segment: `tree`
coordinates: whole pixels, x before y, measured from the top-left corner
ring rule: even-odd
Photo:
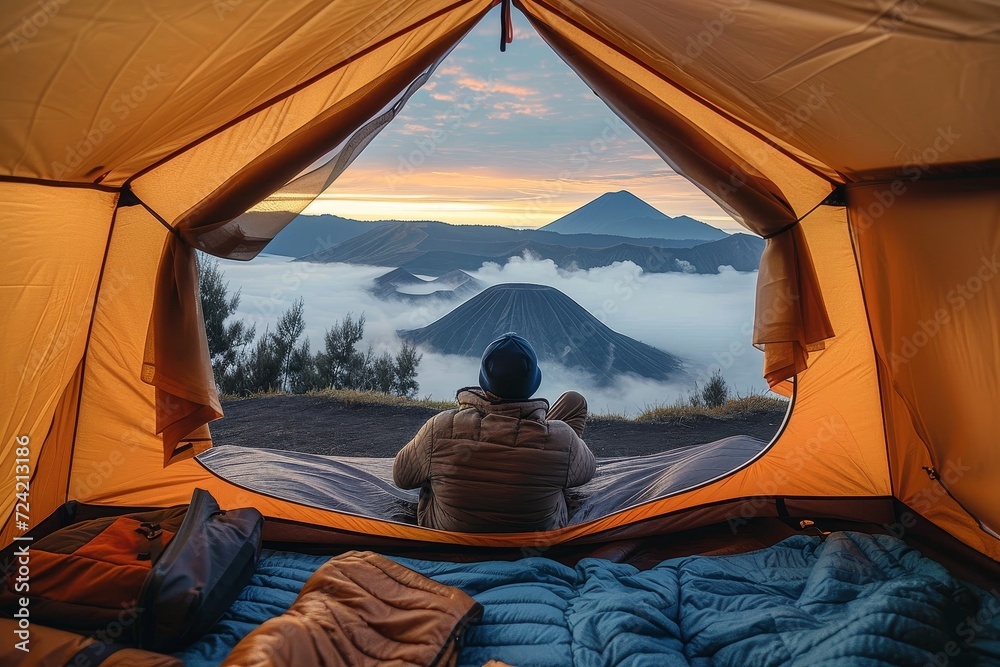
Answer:
[[[276,349],[274,336],[268,326],[239,365],[232,384],[236,394],[245,395],[275,391],[280,389],[281,363]]]
[[[301,298],[280,316],[273,333],[268,326],[252,348],[240,362],[231,384],[234,390],[232,393],[247,394],[280,391],[293,391],[293,385],[302,384],[301,375],[311,376],[308,368],[303,368],[303,350],[308,355],[307,343],[303,343],[304,348],[295,346],[305,329],[304,318],[304,304]],[[293,358],[296,364],[293,372]]]
[[[310,350],[310,343],[308,338],[291,352],[288,365],[288,390],[297,394],[324,388],[323,387],[314,358]]]
[[[417,391],[416,373],[421,356],[412,345],[405,343],[395,357],[387,351],[376,355],[370,345],[364,353],[357,349],[364,335],[365,318],[363,314],[356,319],[349,312],[345,318],[326,331],[324,339],[324,349],[314,356],[315,377],[314,381],[320,388],[353,389],[394,394],[411,398]]]
[[[726,382],[722,375],[721,369],[716,369],[707,384],[702,390],[701,396],[704,403],[707,407],[719,407],[727,402],[729,394],[729,390]]]
[[[324,350],[316,353],[315,362],[320,381],[324,387],[330,387],[335,389],[358,388],[362,381],[366,363],[366,355],[357,350],[357,346],[363,337],[365,321],[364,313],[355,320],[349,312],[343,320],[326,331],[324,338]]]
[[[372,358],[371,364],[370,383],[370,390],[385,393],[393,393],[396,374],[396,369],[392,355],[387,352],[381,354]]]
[[[417,368],[422,358],[422,354],[417,353],[416,348],[409,343],[404,341],[401,350],[396,356],[394,366],[395,375],[391,392],[397,395],[411,398],[416,395],[419,386],[416,380]]]
[[[241,319],[233,318],[240,304],[240,290],[230,298],[228,294],[228,282],[224,280],[224,275],[219,266],[219,261],[204,255],[198,257],[199,280],[199,289],[210,357],[217,386],[224,393],[232,393],[233,384],[238,367],[244,360],[246,346],[253,341],[255,334],[255,326],[249,326]]]
[[[350,313],[325,332],[323,349],[312,355],[309,340],[299,341],[305,331],[304,300],[299,298],[280,317],[273,332],[268,326],[255,341],[256,328],[234,317],[240,303],[240,291],[229,298],[228,285],[216,259],[199,259],[199,286],[213,371],[220,391],[225,394],[245,395],[277,391],[303,392],[326,388],[374,391],[412,397],[417,392],[416,370],[422,356],[407,342],[394,357],[389,351],[376,355],[370,345],[363,353],[358,348],[364,336],[365,317],[363,313],[356,319]]]
[[[273,350],[278,368],[278,389],[291,390],[291,362],[296,349],[296,344],[303,333],[305,328],[304,317],[304,300],[300,297],[279,319],[275,332],[272,336]]]

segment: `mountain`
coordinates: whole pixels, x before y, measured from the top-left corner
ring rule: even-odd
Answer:
[[[687,216],[671,217],[664,214],[630,192],[623,190],[605,194],[540,229],[563,233],[579,233],[612,234],[629,237],[648,237],[672,240],[685,239],[708,241],[722,239],[728,235],[723,231]]]
[[[451,225],[433,222],[385,224],[331,247],[300,258],[301,261],[349,263],[402,268],[414,274],[439,276],[455,270],[475,271],[488,261],[503,264],[512,256],[519,256],[526,252],[541,259],[550,259],[562,268],[590,268],[609,265],[617,261],[632,261],[648,272],[678,272],[717,273],[719,265],[729,265],[740,271],[756,271],[765,242],[760,238],[742,234],[727,235],[717,241],[701,243],[692,247],[667,247],[646,244],[653,240],[589,235],[564,235],[556,233],[522,231],[496,227]],[[599,238],[605,245],[592,245]]]
[[[338,244],[298,256],[302,261],[322,262],[347,262],[383,266],[400,266],[410,259],[430,250],[489,256],[503,256],[518,255],[530,242],[572,248],[604,248],[625,242],[643,246],[693,247],[700,241],[676,241],[667,243],[661,239],[635,239],[621,236],[585,234],[564,234],[534,230],[520,230],[496,226],[476,225],[456,225],[435,221],[414,222],[382,221],[378,223],[364,223],[366,234],[357,235]]]
[[[452,271],[433,280],[424,280],[404,269],[398,268],[374,279],[372,287],[369,291],[378,298],[385,300],[395,299],[413,302],[428,298],[438,298],[451,299],[467,297],[482,291],[486,284],[461,270]]]
[[[600,385],[609,383],[626,372],[657,380],[686,376],[677,357],[613,331],[558,289],[542,285],[517,283],[496,285],[487,289],[428,326],[419,329],[397,332],[402,339],[441,353],[479,357],[489,342],[505,332],[516,331],[531,343],[544,367],[544,362],[556,363],[588,372]]]
[[[683,248],[726,237],[726,233],[686,216],[669,218],[627,191],[606,194],[571,213],[538,230],[519,230],[494,226],[472,225],[451,225],[436,221],[408,222],[386,220],[371,222],[354,220],[334,215],[300,215],[281,230],[267,246],[266,253],[309,259],[307,261],[341,261],[323,257],[324,250],[383,227],[405,225],[423,229],[431,239],[440,239],[446,236],[467,251],[471,242],[474,255],[495,256],[503,255],[509,248],[479,248],[480,243],[494,243],[512,246],[530,242],[575,248],[604,248],[623,243],[652,247]],[[248,214],[256,217],[284,219],[287,214],[257,212]]]
[[[366,222],[349,219],[333,215],[300,215],[282,229],[266,247],[265,253],[295,257],[300,257],[340,243],[346,240],[373,230],[381,226],[392,223],[386,221],[374,222]],[[257,212],[252,214],[255,218],[286,217],[284,213],[267,213]]]

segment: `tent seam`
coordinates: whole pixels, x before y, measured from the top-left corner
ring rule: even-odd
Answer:
[[[882,419],[882,426],[886,464],[888,473],[889,489],[893,498],[897,498],[892,465],[889,449],[888,424],[886,409],[885,393],[883,387],[883,375],[872,325],[868,301],[861,269],[859,253],[850,219],[850,208],[845,205],[845,219],[847,223],[847,230],[855,263],[865,315],[865,319],[868,329],[875,369],[879,398],[879,406]]]
[[[69,464],[64,495],[65,501],[69,501],[69,491],[75,459],[75,450],[79,429],[79,423],[87,375],[86,371],[92,337],[93,328],[96,318],[99,300],[114,231],[116,225],[119,208],[118,204],[121,196],[119,190],[119,196],[116,200],[109,225],[109,229],[95,292],[83,355],[81,359],[80,380],[80,385],[77,397],[76,414],[74,420],[69,458]]]
[[[9,175],[0,175],[0,182],[7,182],[31,184],[49,187],[58,187],[88,189],[111,193],[116,193],[120,192],[120,187],[116,186],[103,185],[99,183],[68,181],[59,181],[47,179]]]
[[[457,1],[431,14],[402,30],[389,36],[328,68],[320,73],[275,96],[190,142],[151,164],[141,169],[126,179],[123,185],[129,185],[135,180],[139,178],[224,131],[256,115],[278,103],[309,87],[338,70],[358,60],[375,50],[404,37],[431,21],[475,0],[457,0]]]

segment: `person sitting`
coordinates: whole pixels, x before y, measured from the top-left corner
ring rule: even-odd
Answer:
[[[510,532],[551,530],[567,525],[568,513],[564,490],[587,483],[596,473],[596,458],[582,439],[587,413],[586,398],[574,391],[565,392],[551,407],[544,398],[530,400],[542,381],[534,351],[526,339],[511,331],[491,342],[483,353],[478,387],[466,387],[457,391],[458,408],[439,413],[426,422],[413,439],[398,452],[393,466],[394,484],[403,489],[421,488],[416,515],[419,525],[442,530],[470,532]]]

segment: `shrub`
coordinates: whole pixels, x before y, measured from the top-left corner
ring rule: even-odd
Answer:
[[[701,392],[701,398],[704,405],[710,408],[714,408],[722,406],[728,401],[729,395],[729,388],[722,374],[721,370],[717,369],[713,374],[706,385]]]

